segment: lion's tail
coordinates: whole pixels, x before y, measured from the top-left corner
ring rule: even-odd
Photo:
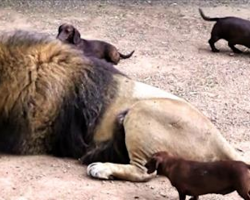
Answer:
[[[199,12],[202,18],[207,21],[217,21],[221,18],[212,18],[205,16],[205,15],[202,10],[202,9],[199,8]]]
[[[123,122],[124,118],[128,111],[126,110],[118,115],[115,123],[114,134],[112,140],[106,141],[94,146],[87,150],[87,153],[80,159],[81,163],[85,164],[89,164],[93,162],[109,162],[126,164],[129,163],[129,158],[127,150],[125,143],[125,133],[123,125]]]

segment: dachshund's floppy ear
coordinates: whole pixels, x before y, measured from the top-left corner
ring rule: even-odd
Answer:
[[[58,28],[58,32],[59,34],[62,30],[62,28],[64,24],[61,24]]]
[[[59,36],[62,31],[63,25],[65,24],[63,24],[59,26],[58,29],[58,33],[56,38],[59,38]]]
[[[74,44],[78,44],[79,43],[81,38],[79,37],[81,37],[80,32],[76,29],[74,27],[73,36],[73,42]]]

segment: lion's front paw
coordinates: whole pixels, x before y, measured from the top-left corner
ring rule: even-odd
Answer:
[[[94,178],[103,179],[107,179],[105,180],[112,179],[113,179],[112,173],[110,168],[104,163],[97,162],[93,163],[89,165],[88,164],[87,170],[87,174],[92,177]]]

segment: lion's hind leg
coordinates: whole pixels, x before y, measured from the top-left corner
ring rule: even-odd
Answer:
[[[135,109],[129,111],[128,115],[126,111],[126,115],[124,119],[122,118],[120,122],[123,124],[124,132],[123,136],[127,151],[129,159],[127,163],[121,164],[117,164],[109,162],[95,162],[89,165],[88,164],[87,173],[88,175],[94,178],[103,179],[115,179],[113,178],[124,180],[139,182],[147,181],[152,178],[156,176],[156,172],[152,173],[153,174],[148,174],[145,165],[147,161],[148,155],[147,149],[150,144],[151,138],[145,137],[147,141],[141,140],[144,135],[139,132],[146,130],[140,128],[142,126],[134,127],[135,124],[130,121],[137,121],[133,118],[139,116],[136,114],[132,114],[138,112],[133,110]],[[125,124],[124,120],[129,122],[126,123]],[[113,137],[117,137],[116,133]],[[145,118],[140,120],[145,121]],[[122,133],[118,133],[119,135]],[[111,145],[114,146],[114,144]]]
[[[103,179],[112,179],[116,178],[118,179],[139,182],[147,181],[156,176],[156,172],[155,172],[151,174],[147,174],[147,171],[145,167],[141,167],[131,164],[122,164],[106,163],[96,162],[89,165],[88,164],[87,170],[87,174],[92,177],[94,178]]]
[[[166,124],[165,119],[162,126],[162,108],[160,110],[161,112],[157,112],[157,108],[153,105],[149,110],[148,107],[147,101],[141,101],[130,108],[123,121],[122,120],[124,131],[125,143],[129,158],[129,164],[119,164],[96,162],[93,163],[88,166],[87,171],[88,175],[94,178],[105,179],[109,179],[116,178],[124,180],[139,182],[146,181],[156,176],[156,172],[148,174],[145,165],[148,159],[156,152],[164,150],[168,151],[169,149],[165,147],[167,142],[170,139],[166,136],[171,135],[169,128],[164,125]],[[164,118],[166,113],[163,113]]]

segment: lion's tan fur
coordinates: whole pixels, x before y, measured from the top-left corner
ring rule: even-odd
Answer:
[[[95,135],[95,140],[98,142],[104,141],[112,137],[111,131],[113,127],[116,117],[120,112],[129,108],[135,103],[142,100],[145,100],[153,98],[164,98],[162,97],[173,99],[177,99],[181,101],[186,101],[172,94],[159,89],[127,78],[120,75],[117,75],[115,78],[118,84],[118,87],[117,96],[114,102],[109,107],[107,110],[101,123],[97,129],[97,131]]]
[[[124,123],[125,130],[128,134],[126,136],[126,141],[128,150],[133,153],[129,156],[135,163],[143,166],[153,153],[160,151],[167,151],[174,155],[193,160],[205,161],[210,160],[233,159],[237,159],[237,155],[232,147],[230,147],[215,127],[204,115],[197,111],[187,104],[183,102],[170,99],[152,99],[142,101],[135,104],[125,118]],[[139,119],[143,123],[138,123],[137,119]],[[140,152],[143,148],[143,154]]]

